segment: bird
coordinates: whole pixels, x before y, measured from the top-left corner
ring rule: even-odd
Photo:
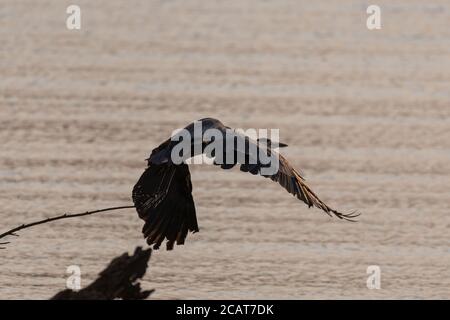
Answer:
[[[275,142],[268,138],[255,139],[243,133],[224,125],[221,121],[213,118],[204,118],[193,122],[181,130],[182,134],[174,134],[157,147],[153,149],[147,161],[147,167],[133,188],[132,197],[138,216],[145,221],[142,231],[147,244],[158,250],[166,238],[166,250],[173,250],[174,244],[183,245],[189,232],[195,233],[199,231],[194,200],[192,194],[192,186],[191,177],[187,160],[199,155],[204,155],[208,158],[213,159],[213,164],[227,170],[239,165],[240,171],[262,176],[276,182],[288,192],[311,207],[315,207],[322,210],[330,216],[335,216],[344,220],[353,221],[360,214],[354,211],[350,213],[342,213],[328,206],[316,195],[306,183],[303,174],[292,166],[285,157],[280,154],[275,147],[287,147],[287,143]],[[276,159],[271,163],[261,157],[263,151],[271,160]],[[185,149],[180,148],[181,140],[185,140]],[[212,131],[216,134],[207,138],[207,133]],[[217,147],[207,152],[215,142]],[[269,170],[271,165],[277,170]],[[227,134],[233,138],[227,140]],[[179,138],[186,134],[185,139]],[[219,142],[222,142],[221,148]]]

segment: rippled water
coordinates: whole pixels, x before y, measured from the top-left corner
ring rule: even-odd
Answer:
[[[310,210],[272,182],[236,171],[226,172],[214,167],[192,167],[192,175],[200,232],[189,236],[186,245],[169,252],[162,250],[154,253],[143,287],[157,289],[154,298],[340,298],[450,298],[450,216],[450,51],[450,7],[446,1],[408,1],[403,4],[378,1],[382,8],[383,30],[370,32],[365,27],[365,1],[314,1],[138,1],[77,1],[82,9],[82,30],[65,30],[65,4],[58,1],[39,1],[39,5],[6,0],[0,8],[0,229],[68,211],[75,212],[131,203],[131,188],[141,173],[150,150],[176,129],[195,119],[211,116],[219,118],[227,125],[240,128],[280,128],[281,139],[290,145],[283,154],[305,173],[313,189],[331,206],[344,210],[357,209],[363,213],[358,223],[348,223],[329,218],[319,210]],[[114,257],[144,243],[140,231],[143,224],[132,209],[73,220],[66,220],[26,230],[0,253],[0,298],[47,298],[65,287],[67,265],[81,265],[84,286]],[[381,290],[366,289],[367,266],[378,265],[381,269]]]

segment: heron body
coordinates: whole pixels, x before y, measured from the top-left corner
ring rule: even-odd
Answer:
[[[328,206],[309,188],[301,174],[291,166],[287,160],[273,148],[271,140],[267,139],[254,140],[247,136],[236,132],[215,118],[204,118],[185,127],[183,133],[190,136],[187,154],[178,153],[181,161],[173,161],[173,154],[178,145],[179,141],[170,138],[154,149],[148,159],[148,166],[133,189],[132,197],[139,217],[145,221],[143,232],[148,244],[157,250],[165,239],[167,250],[172,250],[175,243],[179,245],[184,244],[188,232],[199,232],[194,201],[192,195],[192,186],[189,168],[185,160],[193,156],[206,153],[207,157],[214,158],[214,163],[224,169],[231,169],[238,164],[241,171],[268,178],[277,183],[310,207],[317,207],[331,216],[335,216],[342,219],[350,220],[358,215],[354,213],[345,214],[333,209]],[[216,143],[222,139],[222,148],[216,148],[208,154],[207,149],[212,143]],[[205,134],[212,130],[216,133],[214,139],[205,138]],[[275,158],[276,171],[270,171],[268,166],[272,166]],[[265,160],[263,155],[270,157],[272,164]],[[232,139],[224,138],[231,133]],[[280,147],[286,145],[280,143]]]

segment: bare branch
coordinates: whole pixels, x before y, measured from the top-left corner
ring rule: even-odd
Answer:
[[[92,211],[88,211],[81,213],[77,213],[73,214],[65,213],[65,214],[41,220],[26,224],[23,224],[7,231],[1,234],[0,235],[0,239],[10,235],[15,236],[20,236],[15,232],[34,226],[54,221],[68,218],[72,218],[90,215],[97,213],[116,210],[135,208],[135,206],[121,206],[117,207],[114,207],[101,209]],[[1,245],[5,245],[10,242],[4,242],[0,244]],[[0,247],[0,249],[4,249],[4,247]]]

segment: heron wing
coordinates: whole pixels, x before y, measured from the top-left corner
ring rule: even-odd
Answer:
[[[189,169],[187,165],[183,163],[182,165],[166,164],[157,165],[150,164],[134,187],[132,197],[139,216],[145,223],[142,231],[149,245],[153,245],[153,249],[158,249],[163,241],[167,238],[167,250],[172,250],[175,242],[179,245],[184,244],[185,239],[189,231],[194,232],[198,232],[198,227],[194,202],[192,196],[192,187]]]
[[[295,169],[289,163],[283,156],[279,155],[279,169],[276,174],[268,176],[271,180],[277,182],[290,193],[308,205],[308,207],[315,207],[322,210],[331,216],[334,215],[338,218],[353,221],[352,219],[360,215],[354,212],[350,213],[342,213],[330,207],[321,200],[312,190],[308,185],[302,175]]]
[[[229,169],[238,163],[239,155],[241,155],[241,159],[245,159],[244,163],[239,163],[241,171],[250,173],[254,175],[261,175],[276,182],[290,193],[308,205],[308,207],[315,207],[322,210],[331,216],[333,215],[341,219],[350,220],[358,216],[356,212],[348,213],[342,213],[330,207],[321,200],[311,189],[307,184],[305,180],[298,170],[294,169],[288,161],[280,154],[272,149],[266,147],[266,145],[262,146],[257,142],[245,136],[246,144],[245,149],[237,148],[232,149],[234,153],[234,163],[226,163],[216,164],[221,166],[222,169]],[[260,161],[259,156],[260,152],[264,152],[268,155],[276,155],[275,159],[278,159],[278,169],[275,174],[262,174],[261,169],[269,164],[264,164]],[[221,159],[226,159],[225,151]],[[250,150],[257,150],[257,152],[250,152]]]

